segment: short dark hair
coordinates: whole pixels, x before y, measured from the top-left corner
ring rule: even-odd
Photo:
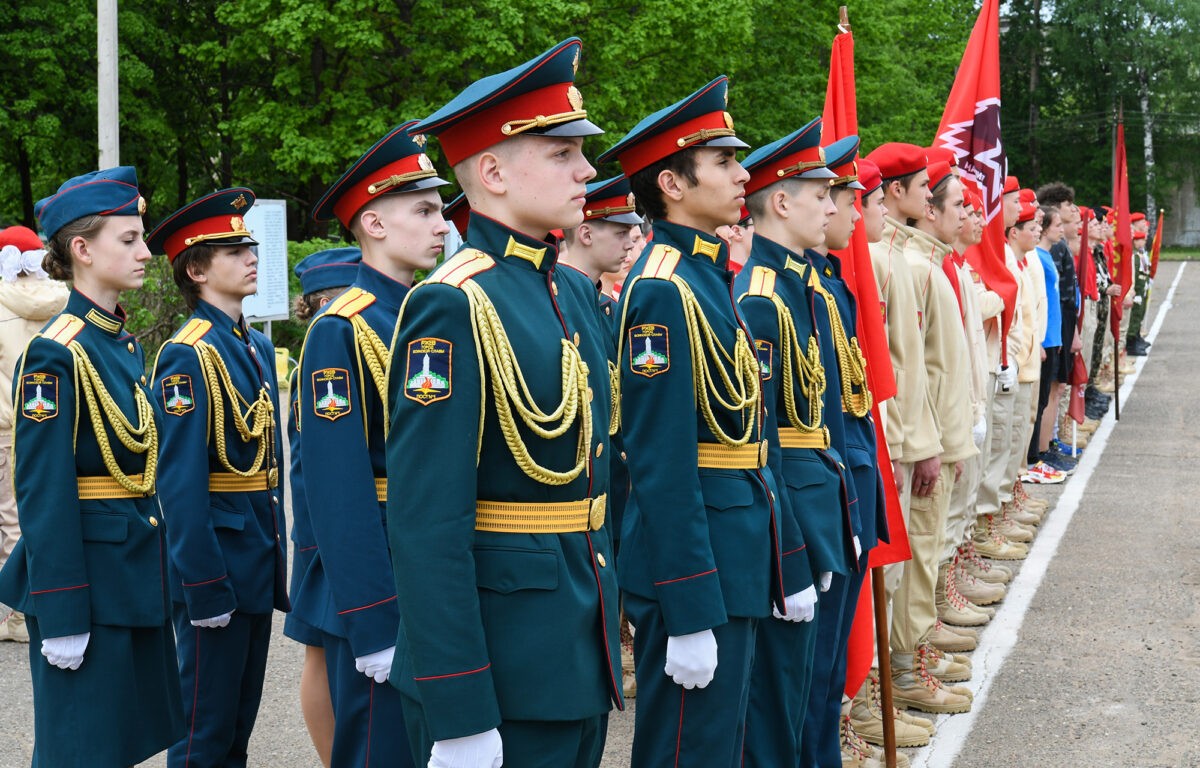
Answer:
[[[200,292],[199,286],[190,276],[188,270],[192,267],[203,270],[208,268],[212,261],[215,251],[214,246],[203,243],[199,243],[185,249],[177,256],[172,264],[173,278],[181,293],[189,310],[193,312],[198,304]]]
[[[935,187],[931,188],[931,198],[928,203],[939,211],[945,212],[945,204],[950,186],[950,181],[955,178],[949,174],[939,181]]]
[[[666,203],[657,182],[658,177],[662,171],[668,170],[683,178],[691,185],[699,184],[696,172],[696,157],[695,148],[688,148],[671,154],[634,174],[630,179],[630,186],[642,214],[651,221],[666,218]]]
[[[1043,204],[1039,211],[1043,230],[1047,229],[1050,225],[1054,216],[1057,215],[1061,216],[1060,212],[1056,206],[1049,204]]]
[[[1044,206],[1057,207],[1064,203],[1075,203],[1075,192],[1073,188],[1062,182],[1057,181],[1043,185],[1036,190],[1036,199]]]

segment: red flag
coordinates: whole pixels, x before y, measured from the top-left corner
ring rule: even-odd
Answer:
[[[1081,222],[1080,249],[1076,257],[1076,272],[1082,298],[1098,301],[1099,295],[1095,262],[1092,253],[1092,245],[1089,241],[1089,224],[1095,217],[1092,209],[1087,207],[1080,207]],[[1078,327],[1082,330],[1082,319],[1083,307],[1081,303]]]
[[[966,258],[988,287],[1005,301],[1001,319],[1002,361],[1007,364],[1007,337],[1016,306],[1017,282],[1006,266],[1002,204],[1004,180],[1007,173],[1007,159],[1001,136],[1001,114],[999,55],[1000,27],[999,0],[984,0],[966,48],[933,144],[954,151],[962,175],[975,179],[981,189],[986,224],[982,242],[968,249]]]
[[[1121,296],[1112,297],[1110,311],[1110,324],[1114,338],[1120,338],[1120,323],[1122,318],[1124,297],[1132,290],[1133,276],[1132,265],[1133,257],[1132,234],[1130,215],[1128,169],[1124,134],[1123,117],[1118,117],[1113,166],[1113,207],[1115,214],[1115,227],[1114,231],[1115,249],[1113,263],[1115,271],[1113,278],[1121,287]]]
[[[1160,209],[1156,225],[1156,229],[1151,251],[1151,264],[1149,277],[1153,279],[1156,275],[1160,254],[1165,213]]]
[[[878,402],[894,397],[896,386],[882,314],[872,309],[880,306],[880,294],[876,284],[864,225],[860,220],[853,233],[849,249],[837,254],[842,264],[842,274],[858,305],[856,333],[867,362],[868,385],[873,395],[872,416],[878,429],[884,423],[878,409]],[[841,26],[832,46],[826,99],[822,123],[822,144],[826,145],[844,137],[858,134],[853,38],[848,26]],[[870,552],[868,565],[872,568],[911,559],[911,552],[886,440],[880,432],[876,440],[877,459],[888,525],[888,542],[881,541]],[[866,678],[874,655],[875,636],[870,584],[872,578],[866,578],[849,639],[846,687],[852,697]],[[861,213],[861,198],[854,203]]]

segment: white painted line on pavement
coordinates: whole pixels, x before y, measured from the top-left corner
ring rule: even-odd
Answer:
[[[1073,475],[1065,484],[1063,493],[1037,535],[1027,558],[1009,587],[1007,596],[981,636],[978,649],[972,654],[973,679],[964,685],[975,695],[970,713],[941,716],[936,717],[937,732],[928,746],[919,750],[911,762],[914,768],[950,768],[965,744],[979,713],[987,701],[992,683],[1015,645],[1028,608],[1043,580],[1062,538],[1079,506],[1089,480],[1099,461],[1116,421],[1111,408],[1092,438]],[[1162,325],[1187,264],[1183,262],[1159,311],[1147,339],[1155,339]],[[1121,401],[1126,403],[1148,357],[1143,357],[1136,365],[1136,370],[1122,382]]]

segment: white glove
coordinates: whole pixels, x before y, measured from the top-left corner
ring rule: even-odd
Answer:
[[[464,737],[434,741],[428,768],[501,768],[503,761],[502,739],[497,728],[488,731]]]
[[[856,559],[861,558],[862,552],[862,547],[861,542],[859,536],[855,535],[853,538],[853,542],[855,553]]]
[[[1136,304],[1141,304],[1142,302],[1142,296],[1140,295],[1135,295],[1133,299],[1133,303]]]
[[[1016,388],[1018,383],[1017,378],[1018,373],[1015,361],[1010,361],[1007,367],[1002,366],[997,372],[997,383],[1002,391],[1006,392]]]
[[[41,648],[41,652],[50,664],[64,670],[77,670],[81,665],[84,658],[84,654],[90,639],[90,632],[81,634],[43,639]]]
[[[802,591],[785,597],[786,615],[780,612],[777,606],[773,606],[773,614],[775,618],[798,623],[812,621],[815,616],[815,608],[817,601],[817,594],[815,586],[811,586]]]
[[[356,670],[373,679],[377,683],[382,684],[388,680],[393,662],[395,646],[354,659]]]
[[[213,617],[199,620],[193,620],[190,622],[192,626],[203,628],[222,628],[227,626],[231,619],[233,611]]]
[[[972,429],[972,434],[974,443],[977,448],[981,448],[983,445],[987,435],[987,423],[985,419],[981,419],[975,423]]]
[[[687,689],[704,688],[712,681],[718,661],[716,638],[710,629],[686,635],[668,637],[664,671],[676,683]]]
[[[832,572],[822,572],[819,577],[819,590],[823,593],[828,591],[831,585],[832,576],[833,576]]]

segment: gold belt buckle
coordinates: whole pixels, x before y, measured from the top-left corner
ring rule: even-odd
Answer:
[[[589,523],[591,531],[598,531],[603,527],[606,516],[607,494],[602,494],[598,497],[592,499],[590,507],[589,518]]]

